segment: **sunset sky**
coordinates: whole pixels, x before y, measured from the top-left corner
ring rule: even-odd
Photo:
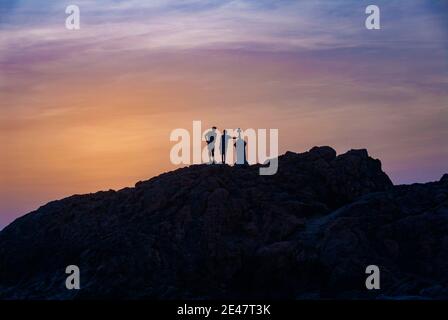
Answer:
[[[222,128],[279,128],[280,153],[287,151],[303,152],[316,145],[329,145],[341,153],[353,148],[367,148],[371,156],[381,159],[385,171],[396,184],[438,180],[448,168],[448,1],[437,0],[369,1],[356,0],[254,1],[181,0],[21,1],[1,0],[0,5],[0,229],[18,217],[50,201],[71,195],[126,187],[173,168],[168,156],[173,143],[169,141],[170,132],[177,127],[191,130],[192,120],[202,120],[204,129],[213,125]],[[81,8],[81,30],[72,31],[65,29],[65,8],[72,3]],[[381,10],[381,30],[367,30],[364,25],[367,16],[364,11],[368,4],[377,4]]]

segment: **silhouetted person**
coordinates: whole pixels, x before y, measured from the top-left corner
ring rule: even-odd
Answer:
[[[226,155],[228,143],[231,136],[227,134],[227,130],[223,130],[223,133],[221,137],[221,143],[220,147],[221,151],[222,163],[225,164],[226,162]]]
[[[205,139],[207,144],[209,155],[210,161],[211,163],[215,163],[214,153],[216,138],[217,134],[216,133],[216,129],[218,129],[214,126],[212,129],[205,134]]]
[[[241,136],[241,130],[242,129],[238,128],[238,138],[232,138],[237,140],[236,141],[234,145],[236,149],[236,164],[239,165],[247,165],[248,163],[246,159],[246,147],[247,143]]]

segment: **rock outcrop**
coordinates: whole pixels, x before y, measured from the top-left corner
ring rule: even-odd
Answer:
[[[438,182],[395,187],[382,169],[380,161],[370,158],[366,150],[353,150],[338,156],[331,147],[316,147],[305,153],[288,152],[279,158],[279,172],[273,176],[259,176],[257,166],[196,165],[166,173],[122,190],[75,196],[52,202],[18,219],[0,233],[0,299],[90,299],[99,298],[162,299],[263,298],[315,299],[338,298],[448,298],[448,181],[445,176]],[[365,289],[366,265],[379,265],[381,272],[381,290],[370,291]],[[65,285],[67,265],[78,265],[81,271],[81,290],[66,290]]]

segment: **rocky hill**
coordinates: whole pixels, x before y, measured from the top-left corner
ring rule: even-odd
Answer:
[[[257,166],[196,165],[166,173],[122,190],[75,196],[52,202],[18,219],[0,233],[0,299],[84,299],[107,298],[147,299],[275,298],[282,299],[369,298],[448,298],[448,174],[438,182],[395,187],[382,169],[380,161],[370,158],[366,150],[353,150],[338,156],[331,147],[316,147],[302,154],[289,152],[279,158],[279,172],[273,176],[259,176]],[[381,269],[381,290],[368,291],[365,286],[365,267],[374,264]],[[81,290],[66,290],[65,285],[65,267],[73,264],[79,266],[81,273]]]

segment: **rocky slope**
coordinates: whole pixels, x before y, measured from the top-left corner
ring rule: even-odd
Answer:
[[[200,165],[176,170],[137,184],[134,188],[75,196],[52,202],[17,220],[0,232],[0,299],[44,299],[141,298],[164,299],[259,298],[323,299],[328,298],[448,298],[448,178],[447,174],[438,182],[395,187],[382,170],[380,161],[369,157],[366,150],[352,150],[339,156],[329,147],[316,147],[305,153],[287,153],[279,158],[279,172],[273,176],[258,176],[258,166],[231,167],[220,165]],[[368,291],[365,287],[365,267],[372,264],[379,265],[381,272],[381,290]],[[81,273],[81,290],[66,290],[65,285],[65,267],[72,264],[79,266]]]

